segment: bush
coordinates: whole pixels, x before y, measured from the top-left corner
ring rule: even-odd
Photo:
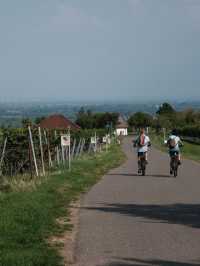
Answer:
[[[179,135],[191,137],[195,137],[200,138],[200,126],[184,126],[186,127],[179,128],[178,131]]]

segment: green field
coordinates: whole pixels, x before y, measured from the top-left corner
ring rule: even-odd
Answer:
[[[189,142],[184,142],[184,146],[181,148],[181,152],[184,158],[193,159],[191,160],[199,161],[200,163],[200,145],[188,143]],[[154,146],[161,150],[165,152],[167,151],[167,147],[163,144],[163,137],[161,135],[157,135],[153,134],[152,136],[151,134],[151,139]]]
[[[70,222],[62,226],[55,222],[57,218],[69,219],[69,215],[66,210],[72,200],[76,198],[83,192],[97,182],[100,177],[110,169],[117,166],[123,161],[125,157],[119,146],[114,145],[106,152],[101,153],[93,157],[87,156],[73,162],[72,165],[72,171],[52,176],[35,189],[31,191],[19,192],[0,193],[0,213],[1,217],[0,222],[0,265],[5,266],[54,266],[63,265],[62,258],[59,256],[58,247],[50,247],[47,240],[52,236],[56,236],[61,234],[67,230],[71,230]]]

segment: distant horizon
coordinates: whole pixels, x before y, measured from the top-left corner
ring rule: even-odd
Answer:
[[[126,95],[126,97],[115,98],[115,96],[111,97],[93,97],[95,98],[89,97],[85,98],[85,97],[80,98],[78,97],[69,98],[69,97],[63,95],[63,97],[19,97],[1,97],[0,95],[0,102],[10,102],[19,103],[24,102],[22,103],[41,102],[57,102],[82,103],[132,103],[136,103],[157,102],[196,102],[200,101],[200,96],[198,97],[184,97],[181,95],[178,97],[168,96],[170,97],[134,97],[130,97]]]
[[[154,104],[159,103],[161,104],[165,102],[174,103],[180,103],[178,104],[185,103],[200,103],[200,99],[152,99],[146,100],[148,99],[141,100],[143,99],[127,100],[116,100],[112,99],[102,100],[97,100],[93,99],[89,100],[79,100],[71,99],[73,100],[61,99],[51,99],[46,98],[48,99],[11,99],[13,100],[7,99],[0,99],[0,103],[2,104],[7,103],[7,104],[11,103],[18,104],[16,103],[23,104],[40,103],[44,103],[49,104],[47,103],[64,104],[78,104],[76,105],[83,104]]]

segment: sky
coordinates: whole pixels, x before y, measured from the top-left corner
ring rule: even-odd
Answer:
[[[51,100],[84,101],[90,100],[99,101],[127,101],[141,101],[170,99],[175,100],[200,100],[200,0],[29,0],[7,0],[0,2],[0,100]]]

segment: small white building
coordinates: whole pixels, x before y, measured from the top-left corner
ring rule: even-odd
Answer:
[[[120,136],[127,136],[128,134],[128,123],[124,120],[122,116],[119,116],[118,122],[116,128],[116,135],[118,136],[122,135]]]

